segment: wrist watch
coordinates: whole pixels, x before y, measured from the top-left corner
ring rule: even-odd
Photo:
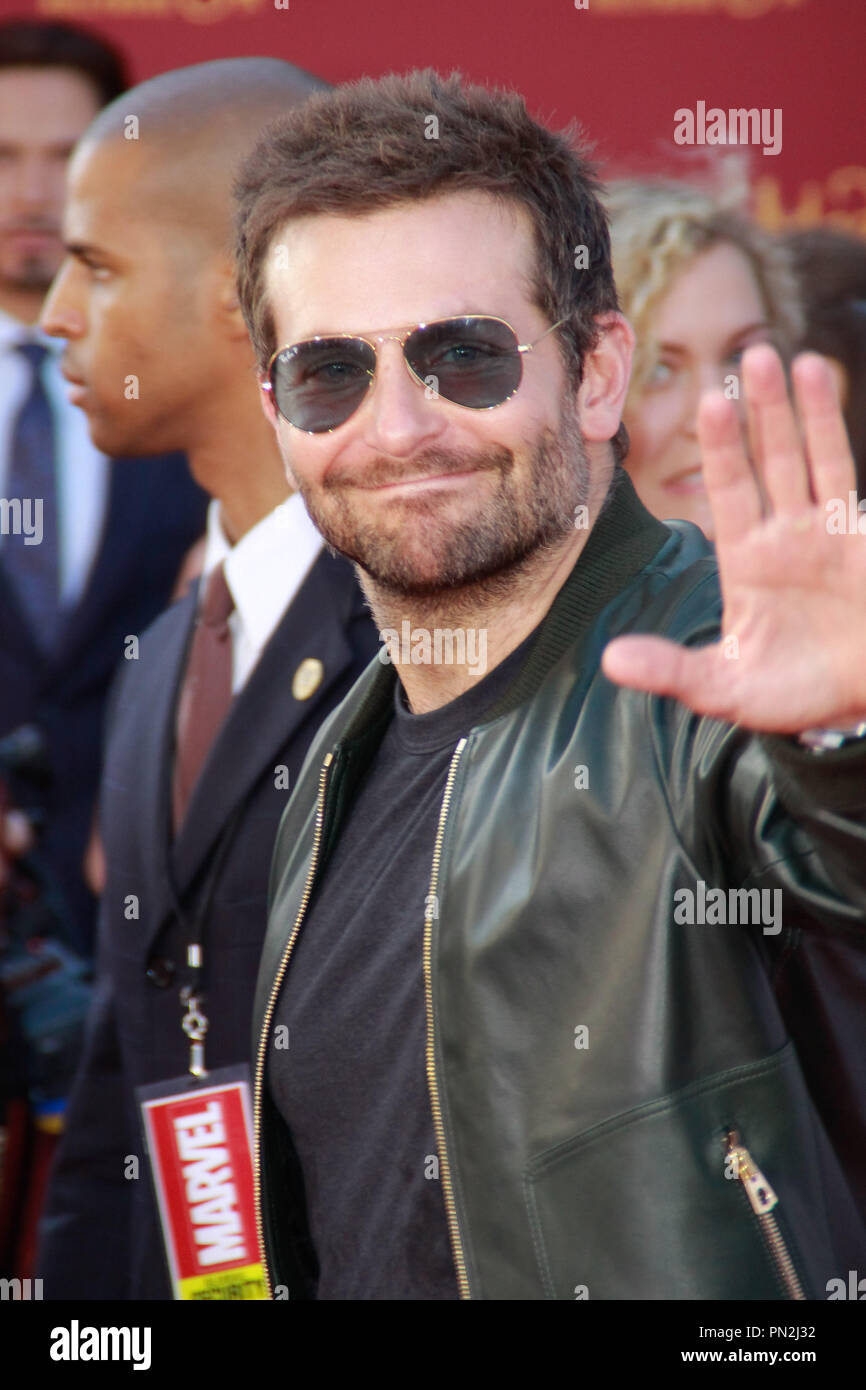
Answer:
[[[817,753],[828,751],[835,751],[850,743],[856,742],[866,737],[866,720],[854,726],[844,729],[815,728],[804,731],[797,735],[799,743]]]

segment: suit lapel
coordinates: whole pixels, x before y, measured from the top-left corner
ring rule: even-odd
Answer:
[[[16,650],[29,647],[35,655],[45,664],[49,657],[39,646],[35,639],[28,621],[20,606],[13,586],[0,561],[0,640],[7,649]]]
[[[238,694],[213,745],[193,793],[172,857],[176,886],[181,895],[193,881],[227,823],[266,770],[274,771],[278,755],[302,723],[321,710],[334,683],[339,680],[354,657],[346,633],[351,615],[363,609],[363,599],[347,562],[322,550],[261,655],[244,688]],[[292,695],[292,679],[302,660],[313,657],[322,663],[324,674],[320,686],[305,700]]]

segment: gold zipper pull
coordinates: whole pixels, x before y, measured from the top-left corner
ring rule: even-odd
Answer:
[[[764,1175],[754,1162],[749,1151],[740,1141],[740,1133],[732,1128],[724,1138],[726,1158],[725,1176],[738,1178],[745,1190],[763,1236],[768,1254],[772,1260],[782,1286],[791,1300],[803,1301],[806,1296],[773,1210],[778,1204],[778,1197]],[[733,1159],[733,1173],[729,1169]]]
[[[740,1138],[738,1131],[730,1131],[727,1137],[726,1153],[728,1161],[734,1160],[736,1177],[740,1180],[745,1189],[751,1205],[757,1215],[762,1216],[770,1212],[778,1203],[778,1197],[764,1175],[754,1162],[748,1150],[739,1142]]]

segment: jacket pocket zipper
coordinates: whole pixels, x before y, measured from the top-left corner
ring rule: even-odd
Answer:
[[[731,1159],[735,1161],[735,1174],[744,1189],[759,1226],[770,1260],[789,1298],[796,1301],[806,1301],[806,1297],[776,1218],[773,1213],[778,1204],[779,1199],[762,1172],[755,1163],[748,1149],[741,1144],[739,1131],[732,1129],[725,1135],[726,1177]]]

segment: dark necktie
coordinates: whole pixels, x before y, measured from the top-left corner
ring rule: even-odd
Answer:
[[[55,637],[59,620],[58,518],[54,423],[50,403],[41,379],[41,370],[49,350],[38,343],[20,344],[15,350],[27,361],[32,376],[29,391],[13,424],[5,489],[7,516],[11,524],[0,548],[0,558],[36,640],[44,648],[50,647]],[[42,535],[39,540],[40,511]]]
[[[235,606],[225,578],[223,565],[219,565],[208,578],[193,637],[178,706],[173,793],[173,814],[175,832],[182,823],[191,795],[215,737],[223,723],[232,699],[232,645],[228,619]]]

